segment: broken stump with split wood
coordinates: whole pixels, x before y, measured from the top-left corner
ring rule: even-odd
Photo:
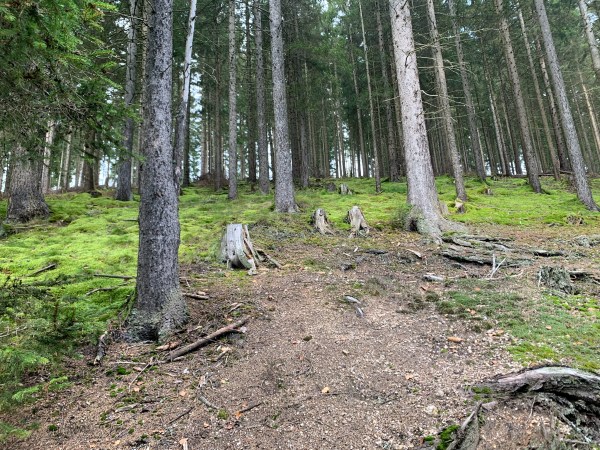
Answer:
[[[361,234],[366,236],[369,232],[369,227],[366,221],[362,212],[358,206],[353,206],[348,212],[344,222],[351,224],[351,237]]]
[[[342,195],[353,195],[353,192],[349,189],[348,185],[344,184],[340,184],[339,189],[339,193]]]
[[[247,225],[237,224],[228,224],[222,238],[220,256],[221,261],[227,263],[228,268],[243,268],[248,269],[250,275],[257,274],[258,256],[252,245],[248,230]]]
[[[311,217],[311,222],[314,228],[320,233],[324,235],[327,234],[334,234],[332,229],[326,211],[320,208],[315,211]]]

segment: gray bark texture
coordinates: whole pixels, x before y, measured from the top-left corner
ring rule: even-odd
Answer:
[[[466,201],[467,197],[464,182],[463,171],[457,146],[454,125],[452,119],[446,79],[444,68],[443,59],[433,0],[427,0],[428,24],[433,46],[434,71],[445,130],[448,147],[447,151],[451,164],[457,197],[462,201]]]
[[[269,0],[272,56],[272,67],[275,137],[275,208],[276,212],[291,213],[298,211],[294,196],[294,190],[292,172],[292,156],[289,135],[286,85],[284,63],[283,30],[281,4],[281,0]]]
[[[468,121],[470,142],[475,161],[476,171],[477,175],[482,181],[486,179],[486,174],[480,141],[479,130],[477,124],[477,118],[467,71],[456,13],[456,5],[455,0],[448,0],[448,3],[451,17],[459,67],[465,100]]]
[[[132,158],[134,138],[134,121],[132,117],[127,117],[125,123],[123,133],[123,145],[125,154],[119,158],[119,162],[117,172],[117,183],[115,195],[115,199],[121,201],[128,201],[132,200]],[[141,0],[130,0],[130,11],[131,19],[129,24],[126,69],[125,96],[124,100],[126,107],[130,107],[133,103],[135,97],[137,57],[137,25],[135,21],[139,14]]]
[[[257,137],[259,168],[259,187],[262,194],[268,194],[270,189],[269,180],[268,152],[265,113],[266,104],[265,99],[265,85],[262,30],[262,21],[261,0],[254,0],[253,6],[254,14],[255,38],[256,64],[256,109]]]
[[[557,96],[557,101],[561,118],[562,127],[566,140],[566,145],[574,175],[574,180],[578,198],[585,205],[587,209],[594,211],[600,211],[600,209],[593,199],[591,190],[586,177],[586,169],[575,125],[569,104],[566,89],[554,44],[543,0],[534,0],[534,3],[540,26],[543,44],[548,61],[551,78],[554,90]]]
[[[412,209],[406,224],[407,228],[437,237],[444,231],[455,228],[454,224],[443,218],[440,210],[429,150],[417,65],[409,2],[402,0],[390,0],[390,10],[394,48],[394,53],[398,77],[398,86],[400,94],[408,192],[407,200]]]
[[[9,196],[6,220],[8,222],[27,222],[35,218],[39,218],[46,219],[49,215],[49,209],[44,199],[39,182],[39,175],[38,165],[41,164],[41,150],[28,152],[21,144],[15,144],[11,162],[12,166],[10,179],[7,191]]]
[[[593,25],[588,13],[588,8],[586,0],[578,0],[579,7],[581,14],[584,27],[589,46],[590,46],[590,52],[592,60],[593,67],[596,74],[597,80],[600,81],[600,53],[596,39],[593,30]]]
[[[188,124],[191,72],[191,64],[194,35],[196,16],[196,0],[191,0],[188,21],[188,30],[186,38],[183,68],[183,83],[181,91],[181,95],[175,122],[175,133],[173,153],[174,167],[174,175],[178,192],[183,182],[183,174],[182,170],[184,162],[184,151],[188,135]]]
[[[137,288],[137,298],[127,326],[132,338],[142,340],[163,340],[187,321],[187,308],[180,291],[178,274],[178,249],[180,241],[180,231],[178,215],[178,193],[173,175],[171,132],[172,38],[172,0],[152,0],[149,26],[146,77],[146,96],[143,115],[142,143],[145,159],[143,176],[141,180],[142,194],[139,213],[139,242]]]
[[[229,26],[228,30],[229,36],[229,142],[228,146],[229,156],[229,187],[228,198],[233,199],[237,198],[237,119],[237,94],[236,90],[237,70],[237,57],[236,42],[235,19],[235,0],[229,0]]]
[[[541,193],[541,186],[533,147],[531,134],[526,112],[516,61],[509,32],[508,23],[503,10],[503,0],[494,0],[499,21],[505,56],[507,62],[509,75],[511,83],[523,145],[523,154],[529,182],[534,192]]]

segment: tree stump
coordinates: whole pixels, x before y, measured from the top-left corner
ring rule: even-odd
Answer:
[[[339,187],[339,193],[342,195],[353,195],[353,193],[346,184],[341,184]]]
[[[337,190],[336,187],[335,183],[331,182],[328,182],[325,186],[326,190],[329,192],[335,192]]]
[[[367,235],[369,232],[369,227],[366,221],[362,212],[358,206],[353,206],[351,210],[349,210],[345,219],[345,222],[351,224],[351,238],[360,234]]]
[[[220,255],[221,261],[227,263],[228,268],[243,268],[248,269],[250,275],[257,274],[258,256],[252,245],[247,226],[240,224],[228,224],[222,238]]]
[[[328,218],[326,211],[320,208],[315,211],[311,217],[311,222],[316,230],[323,235],[328,234],[333,234],[333,230],[331,228],[331,224]]]
[[[539,275],[539,280],[549,288],[561,291],[567,294],[572,294],[574,295],[578,293],[578,289],[573,284],[569,272],[563,268],[559,267],[551,267],[545,266],[540,268]]]

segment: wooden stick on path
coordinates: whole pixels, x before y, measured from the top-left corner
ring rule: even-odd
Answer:
[[[245,318],[228,325],[197,341],[179,349],[170,353],[169,356],[169,360],[172,361],[176,358],[180,357],[188,353],[192,352],[205,345],[213,341],[217,338],[223,335],[234,331],[238,328],[244,325],[248,320],[248,318]]]

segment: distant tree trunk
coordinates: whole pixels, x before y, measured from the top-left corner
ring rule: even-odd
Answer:
[[[454,126],[452,119],[446,79],[444,68],[443,59],[433,0],[427,0],[428,23],[433,46],[434,72],[439,95],[439,99],[442,110],[441,111],[448,144],[448,151],[451,163],[457,197],[462,201],[466,201],[467,197],[464,182],[463,169],[461,165],[460,158],[456,142],[456,136]]]
[[[371,130],[371,145],[373,160],[373,173],[375,180],[375,187],[376,193],[381,193],[381,181],[379,161],[379,153],[377,143],[377,135],[375,121],[375,113],[371,82],[369,61],[368,56],[368,50],[362,10],[362,2],[359,0],[359,7],[363,42],[363,46],[367,79],[367,83],[369,100],[369,106]]]
[[[259,187],[262,194],[268,194],[270,190],[269,177],[269,163],[267,139],[267,132],[265,114],[266,105],[265,98],[265,87],[264,66],[263,49],[261,0],[254,0],[253,6],[255,34],[256,72],[256,111],[257,133],[257,140],[259,164]]]
[[[214,137],[213,153],[214,165],[214,187],[215,191],[221,190],[223,186],[223,182],[222,178],[223,172],[223,155],[221,121],[221,58],[219,53],[217,51],[216,58],[216,71],[215,75],[216,83],[215,89],[214,110],[213,109],[215,120],[213,133]],[[217,36],[217,47],[219,44],[219,40]]]
[[[563,130],[566,138],[566,143],[570,159],[574,174],[574,179],[578,198],[589,210],[596,211],[600,211],[600,209],[593,199],[591,190],[587,181],[585,165],[579,142],[575,125],[571,112],[562,73],[559,64],[543,0],[534,0],[544,46],[548,60],[553,86],[558,98],[558,104],[561,117]]]
[[[289,136],[286,85],[285,76],[283,38],[283,27],[280,0],[270,0],[270,22],[272,57],[273,99],[274,107],[275,142],[276,149],[275,154],[275,208],[276,212],[290,213],[298,211],[294,196],[294,190],[292,174],[292,157]]]
[[[67,130],[66,142],[65,147],[62,154],[61,163],[61,172],[59,177],[58,188],[64,192],[68,190],[70,182],[70,176],[71,154],[72,143],[73,133],[71,129]]]
[[[39,179],[39,171],[38,166],[41,162],[42,148],[40,143],[35,142],[34,149],[27,151],[20,143],[16,143],[13,149],[11,174],[7,191],[9,197],[6,218],[7,222],[27,222],[35,218],[39,218],[46,219],[49,215],[49,209],[40,188]]]
[[[503,41],[503,46],[515,102],[516,111],[522,138],[524,159],[529,183],[534,191],[539,194],[542,191],[537,168],[530,129],[528,124],[525,106],[515,57],[509,32],[508,23],[503,11],[503,0],[494,0],[495,5],[500,24],[500,30]]]
[[[455,0],[448,0],[449,7],[453,30],[462,85],[465,98],[469,131],[469,138],[474,157],[477,176],[483,181],[486,179],[486,174],[480,142],[480,138],[475,109],[474,105],[466,66],[464,56],[460,35],[460,31],[456,15],[456,5]]]
[[[586,105],[592,126],[596,150],[597,159],[600,164],[600,129],[598,125],[594,109],[590,100],[590,97],[581,72],[580,69],[578,72],[583,92]]]
[[[593,24],[589,16],[588,12],[588,8],[586,0],[578,0],[579,7],[586,35],[590,49],[590,51],[593,67],[596,74],[597,80],[600,81],[600,50],[599,52],[597,41],[593,31]]]
[[[182,187],[189,187],[191,183],[191,176],[190,157],[191,159],[190,150],[191,143],[190,140],[190,134],[191,114],[193,98],[190,94],[187,108],[186,121],[186,136],[184,148],[183,159],[183,168]]]
[[[251,106],[256,98],[254,83],[255,81],[252,75],[252,57],[251,49],[252,45],[250,19],[252,14],[251,9],[251,0],[245,0],[245,30],[246,62],[245,66],[246,74],[246,82],[249,91],[247,112],[246,117],[246,124],[248,140],[248,180],[252,183],[257,183],[257,170],[256,163],[257,159],[256,148],[256,123],[255,116],[256,110]],[[244,171],[242,166],[242,176]],[[242,157],[242,164],[244,160]]]
[[[394,123],[392,109],[392,99],[393,95],[391,92],[386,59],[386,53],[384,45],[384,39],[382,22],[381,17],[381,8],[378,0],[375,7],[376,9],[376,15],[378,34],[379,53],[380,53],[383,88],[385,96],[385,107],[387,130],[388,164],[389,166],[390,181],[395,182],[399,180],[397,156],[397,152],[395,143],[394,128]]]
[[[409,2],[405,0],[390,0],[390,10],[395,60],[396,64],[401,103],[406,168],[408,188],[407,202],[413,207],[406,227],[420,232],[438,237],[445,230],[451,228],[451,223],[442,218],[430,156],[419,79],[412,27]]]
[[[188,123],[188,111],[190,92],[192,55],[196,15],[196,0],[191,0],[189,13],[183,65],[183,81],[178,109],[175,120],[175,132],[173,153],[174,169],[174,175],[176,183],[176,189],[179,191],[183,180],[182,171],[184,156],[184,147],[189,134]]]
[[[82,183],[84,192],[92,192],[96,190],[97,180],[95,168],[97,157],[95,146],[95,131],[90,130],[84,143],[84,154],[82,155],[83,165]]]
[[[141,180],[142,195],[139,211],[139,242],[137,284],[137,297],[127,326],[132,338],[142,340],[163,340],[187,321],[187,309],[179,287],[178,249],[180,241],[180,230],[178,216],[178,193],[173,174],[173,148],[171,138],[172,121],[171,104],[172,74],[172,0],[150,0],[152,12],[150,16],[145,82],[147,89],[143,113],[142,146],[145,155],[144,174]]]
[[[237,109],[237,91],[236,87],[237,79],[237,56],[236,41],[235,18],[235,0],[229,0],[229,26],[228,30],[229,38],[229,141],[228,145],[229,159],[229,186],[228,199],[237,199]]]
[[[132,200],[132,160],[134,137],[134,129],[135,125],[132,117],[126,117],[123,132],[123,140],[124,154],[120,156],[117,171],[117,183],[115,195],[115,199],[121,201],[128,201]],[[136,22],[139,13],[141,0],[130,0],[129,8],[131,17],[127,34],[128,38],[126,68],[125,93],[124,103],[126,107],[131,107],[135,98],[137,63],[137,34],[138,26]]]
[[[357,172],[357,176],[362,176],[369,177],[368,164],[366,164],[366,154],[362,118],[362,112],[359,103],[360,93],[358,85],[356,65],[353,49],[352,34],[350,29],[348,33],[349,37],[349,42],[350,54],[353,78],[353,83],[356,102],[357,125],[358,131],[359,149],[358,147],[357,164],[358,168]],[[363,160],[362,169],[362,173],[360,169]]]

